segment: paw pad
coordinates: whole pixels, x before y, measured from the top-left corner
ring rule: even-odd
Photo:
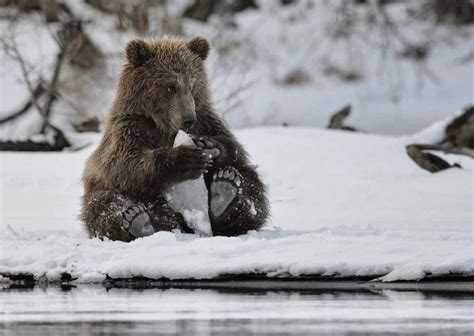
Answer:
[[[122,226],[132,235],[137,238],[151,235],[154,233],[154,229],[151,223],[150,217],[144,207],[140,205],[141,206],[134,206],[130,207],[122,212]]]
[[[232,167],[227,167],[220,170],[213,175],[213,182],[211,186],[211,193],[210,210],[212,215],[216,217],[220,216],[227,208],[236,197],[238,195],[242,194],[242,190],[241,185],[242,181],[242,177],[238,170]]]

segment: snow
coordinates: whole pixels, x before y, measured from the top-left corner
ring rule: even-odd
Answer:
[[[239,237],[205,237],[177,232],[162,232],[128,243],[88,239],[78,217],[81,191],[80,177],[84,162],[96,146],[91,146],[77,152],[55,153],[0,153],[1,198],[0,207],[0,274],[31,272],[37,278],[44,277],[55,281],[65,272],[70,273],[77,282],[101,282],[107,275],[113,278],[139,276],[176,279],[190,278],[205,279],[227,274],[260,273],[270,277],[310,275],[349,276],[380,276],[383,281],[419,279],[431,274],[442,275],[451,273],[474,274],[473,235],[473,161],[466,157],[448,155],[442,156],[451,163],[458,162],[464,167],[431,174],[419,168],[407,157],[404,147],[410,139],[304,128],[269,127],[239,130],[235,134],[248,150],[269,190],[272,214],[269,224],[259,232],[251,231]],[[97,136],[83,135],[96,143]]]
[[[210,37],[213,45],[218,47],[223,44],[229,48],[228,55],[217,55],[212,53],[208,63],[219,112],[223,112],[230,125],[239,128],[265,125],[326,126],[331,115],[347,104],[352,104],[352,114],[348,123],[370,133],[404,135],[411,134],[439,120],[451,115],[453,110],[473,103],[473,62],[460,63],[460,58],[472,52],[472,29],[434,25],[431,21],[415,21],[408,13],[411,7],[416,7],[415,2],[394,4],[385,7],[402,34],[415,45],[425,43],[429,45],[429,54],[425,65],[402,58],[397,55],[404,47],[397,39],[384,34],[382,28],[367,24],[372,18],[360,8],[361,13],[354,12],[355,27],[348,27],[351,35],[338,38],[332,36],[333,30],[340,28],[340,11],[336,9],[340,1],[323,2],[309,1],[299,1],[291,6],[282,7],[272,0],[258,1],[263,6],[259,11],[246,10],[235,17],[237,27],[234,31],[226,27],[192,24],[184,25],[189,35],[200,33]],[[310,77],[310,81],[299,85],[279,85],[284,76],[294,70],[302,70]],[[326,73],[327,68],[334,67],[362,74],[359,81],[345,81]],[[230,93],[247,84],[248,88],[231,104],[224,99]],[[387,45],[385,50],[380,49],[380,45]],[[430,79],[429,72],[436,78]],[[231,72],[237,67],[239,71]]]
[[[299,1],[289,6],[280,6],[277,0],[260,0],[260,10],[247,10],[237,14],[233,28],[225,24],[225,19],[214,17],[206,24],[187,19],[183,21],[184,34],[189,38],[200,34],[209,38],[212,46],[207,65],[217,109],[233,128],[289,124],[293,126],[324,127],[333,113],[349,102],[353,108],[349,123],[360,129],[379,134],[411,134],[439,120],[451,115],[452,111],[473,104],[473,61],[460,62],[472,52],[472,28],[436,25],[431,21],[414,20],[408,12],[415,2],[391,4],[386,9],[402,33],[414,44],[429,43],[429,55],[425,65],[398,57],[404,46],[396,39],[385,36],[382,29],[367,24],[369,16],[361,6],[350,37],[337,39],[331,35],[338,20],[337,1],[325,2]],[[129,40],[140,37],[130,31],[118,32],[115,27],[117,18],[96,11],[82,2],[66,1],[78,17],[84,17],[88,23],[85,28],[90,37],[108,58],[105,65],[89,73],[80,73],[68,65],[61,77],[63,99],[54,104],[52,123],[68,131],[72,129],[71,123],[93,116],[103,119],[113,97],[122,62],[123,49]],[[40,15],[33,13],[16,21],[15,35],[21,52],[33,66],[32,78],[49,78],[57,49],[52,34],[58,26],[45,26]],[[28,95],[18,65],[2,53],[0,84],[1,90],[0,115],[5,115],[17,109]],[[11,124],[0,126],[0,138],[23,138],[38,131],[40,120],[37,112],[33,111]],[[362,77],[359,81],[348,82],[327,74],[327,67],[336,67],[361,73]],[[311,80],[301,85],[282,86],[281,81],[290,71],[304,71]],[[187,1],[171,1],[168,10],[172,13],[179,13],[186,5]],[[150,13],[151,24],[159,22],[160,9]],[[8,20],[1,20],[0,28],[8,32]],[[379,46],[389,44],[384,52]]]
[[[208,191],[205,184],[203,174],[200,177],[194,180],[188,180],[174,185],[166,196],[167,201],[174,210],[182,214],[188,226],[196,233],[202,236],[212,236],[212,230],[208,212],[209,208],[208,203]],[[181,145],[190,146],[195,146],[195,145],[190,136],[183,131],[179,130],[174,141],[174,148]]]
[[[422,129],[414,135],[402,137],[406,140],[407,145],[416,143],[421,144],[436,144],[441,143],[444,139],[446,135],[445,131],[447,127],[455,118],[460,116],[465,111],[458,111],[453,115],[445,118],[441,120],[437,121],[430,125]]]

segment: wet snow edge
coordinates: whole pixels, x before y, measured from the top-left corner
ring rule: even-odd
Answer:
[[[469,276],[474,275],[474,262],[471,253],[472,239],[460,232],[438,234],[423,232],[410,233],[393,231],[385,232],[368,232],[359,236],[351,236],[346,232],[336,232],[329,230],[318,232],[289,231],[270,229],[235,237],[216,237],[202,238],[189,234],[163,232],[128,243],[56,236],[39,237],[35,240],[3,239],[0,261],[0,274],[8,275],[31,274],[35,280],[60,281],[66,279],[79,283],[101,283],[108,278],[115,279],[131,279],[135,278],[180,280],[187,279],[216,279],[228,276],[249,275],[272,278],[302,278],[310,276],[318,276],[326,278],[375,278],[381,281],[416,280],[428,277],[453,274]]]

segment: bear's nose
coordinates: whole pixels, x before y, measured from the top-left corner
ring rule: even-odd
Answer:
[[[185,127],[189,128],[193,127],[196,121],[197,120],[193,117],[186,117],[183,119],[183,123]]]

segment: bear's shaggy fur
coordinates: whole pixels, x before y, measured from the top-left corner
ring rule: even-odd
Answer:
[[[204,63],[209,51],[209,41],[199,36],[188,42],[180,38],[164,37],[159,39],[130,41],[126,48],[126,63],[120,78],[117,94],[109,112],[103,137],[98,147],[87,161],[83,174],[84,192],[81,216],[91,237],[107,237],[113,240],[129,241],[136,238],[123,225],[125,211],[139,207],[145,210],[155,231],[179,229],[189,231],[182,216],[171,209],[163,196],[170,186],[184,180],[196,178],[204,172],[207,189],[211,190],[212,183],[225,167],[240,172],[239,191],[222,214],[210,214],[214,235],[238,235],[252,229],[258,229],[266,222],[269,210],[265,189],[254,167],[249,162],[246,152],[223,122],[213,110]],[[181,146],[173,148],[173,141],[178,129],[187,129],[190,120],[195,120],[194,127],[188,129],[188,133],[219,151],[212,163],[202,151],[207,148]],[[210,202],[214,194],[210,192],[209,196]]]

